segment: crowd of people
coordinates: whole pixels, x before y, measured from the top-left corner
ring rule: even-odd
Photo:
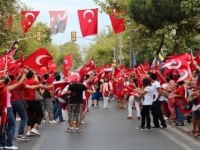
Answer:
[[[133,119],[133,109],[136,108],[136,118],[142,122],[137,128],[137,129],[150,131],[153,128],[167,128],[166,119],[178,126],[184,126],[184,118],[187,117],[187,123],[193,123],[193,128],[189,131],[196,136],[200,136],[200,97],[199,93],[200,81],[200,69],[196,63],[196,71],[193,72],[187,80],[177,82],[177,75],[172,73],[166,76],[166,83],[161,84],[158,79],[156,74],[152,71],[147,73],[145,77],[140,81],[135,74],[127,74],[122,78],[117,78],[114,74],[114,69],[97,81],[94,81],[95,71],[94,72],[76,80],[69,82],[66,81],[66,85],[59,94],[54,90],[54,84],[63,80],[59,73],[55,73],[53,76],[54,82],[50,84],[49,79],[52,74],[45,74],[39,77],[34,71],[25,69],[22,74],[8,74],[6,70],[0,74],[0,91],[1,101],[6,101],[6,110],[7,114],[5,124],[3,124],[1,119],[0,145],[0,149],[19,149],[12,142],[16,128],[16,114],[21,118],[17,135],[17,139],[22,140],[29,140],[29,137],[36,135],[40,137],[41,133],[37,129],[41,122],[46,123],[49,119],[49,123],[56,123],[65,121],[62,115],[62,109],[68,111],[68,120],[69,128],[67,128],[66,132],[71,133],[75,132],[78,133],[82,132],[81,123],[86,123],[85,120],[86,115],[89,110],[89,99],[93,100],[90,107],[98,107],[101,99],[103,100],[103,109],[109,109],[109,100],[114,99],[118,102],[120,110],[128,106],[127,119]],[[42,98],[41,100],[36,100],[36,93],[40,94]],[[1,107],[2,120],[5,109]],[[45,115],[47,111],[48,113],[48,120]],[[153,121],[151,122],[151,117]]]

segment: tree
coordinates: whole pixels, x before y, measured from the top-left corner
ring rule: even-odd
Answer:
[[[76,69],[82,65],[82,59],[80,51],[80,48],[76,43],[72,42],[66,42],[68,43],[64,43],[63,45],[58,46],[58,52],[60,53],[57,53],[57,65],[61,68],[63,61],[63,60],[66,55],[70,54],[72,55],[73,67],[75,69]]]

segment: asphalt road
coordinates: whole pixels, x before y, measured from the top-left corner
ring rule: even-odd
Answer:
[[[135,111],[133,115],[133,120],[127,120],[127,109],[119,109],[118,104],[114,101],[110,101],[108,109],[103,109],[102,102],[101,102],[99,107],[90,108],[90,112],[87,113],[86,120],[86,124],[82,124],[81,129],[82,127],[83,133],[69,133],[63,132],[68,128],[67,122],[63,122],[55,124],[41,124],[39,130],[42,135],[37,137],[31,137],[29,142],[14,140],[14,145],[19,147],[19,150],[200,150],[200,140],[196,140],[183,133],[175,128],[169,125],[167,129],[153,129],[150,131],[145,131],[137,130],[136,127],[140,125],[140,121],[136,119]]]

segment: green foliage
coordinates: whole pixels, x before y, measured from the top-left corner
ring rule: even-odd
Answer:
[[[162,28],[166,25],[175,23],[179,23],[185,16],[185,15],[182,11],[181,13],[181,9],[180,5],[182,0],[175,0],[177,1],[169,0],[130,0],[129,7],[129,14],[132,19],[138,23],[140,23],[144,25],[152,31],[155,31]]]
[[[81,54],[79,49],[80,49],[79,45],[75,44],[77,43],[71,42],[66,42],[68,43],[64,43],[63,45],[58,46],[58,50],[57,55],[55,55],[57,59],[57,65],[61,68],[63,61],[64,57],[69,54],[71,54],[72,55],[73,67],[76,69],[82,65],[82,59]]]

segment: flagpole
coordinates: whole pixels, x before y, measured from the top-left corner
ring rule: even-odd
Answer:
[[[20,37],[20,35],[18,35],[14,42],[13,42],[7,51],[7,54],[9,52],[18,40]]]

